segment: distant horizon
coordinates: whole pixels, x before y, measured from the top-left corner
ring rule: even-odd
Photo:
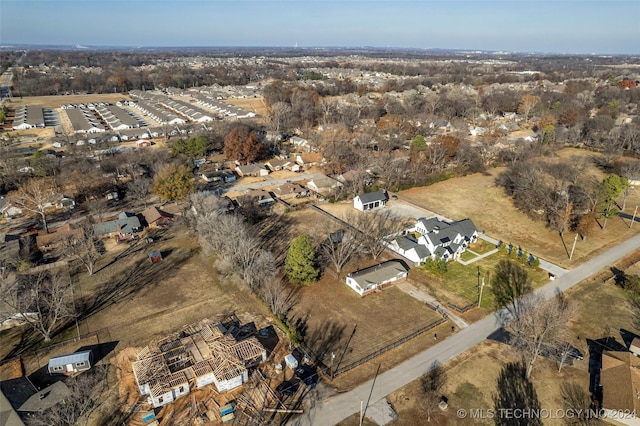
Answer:
[[[252,45],[241,45],[237,46],[229,45],[183,45],[179,46],[161,45],[136,46],[132,45],[108,45],[52,44],[14,43],[12,44],[0,44],[0,50],[22,50],[23,48],[79,51],[86,50],[174,50],[180,49],[195,50],[233,49],[248,50],[272,49],[293,51],[298,50],[302,51],[315,50],[369,50],[390,51],[439,52],[489,54],[522,55],[546,55],[611,57],[615,56],[628,57],[640,57],[640,54],[628,53],[609,53],[597,52],[583,53],[540,51],[517,51],[456,48],[422,47],[376,46],[319,46]]]
[[[397,0],[344,0],[182,0],[90,0],[3,0],[0,4],[0,45],[73,46],[128,48],[282,48],[362,48],[440,50],[577,55],[640,55],[638,20],[640,14],[640,0],[511,0]]]

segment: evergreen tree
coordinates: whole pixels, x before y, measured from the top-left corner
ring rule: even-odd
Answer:
[[[312,283],[318,278],[319,270],[315,265],[315,253],[310,240],[308,236],[304,235],[299,235],[292,243],[289,248],[285,262],[285,272],[290,282],[294,284],[300,284],[307,285]]]

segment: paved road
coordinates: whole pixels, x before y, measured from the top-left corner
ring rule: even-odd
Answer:
[[[309,425],[318,426],[335,424],[359,411],[361,402],[372,404],[424,374],[435,361],[443,363],[468,350],[488,337],[500,328],[497,318],[505,312],[501,311],[485,318],[463,329],[449,338],[378,376],[372,389],[372,379],[350,391],[317,402],[312,410],[292,420],[290,424],[298,426]],[[564,274],[536,291],[547,298],[553,297],[558,291],[565,291],[640,247],[640,235],[636,235],[584,264]]]

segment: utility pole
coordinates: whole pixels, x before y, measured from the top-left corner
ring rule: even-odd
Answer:
[[[635,218],[638,210],[638,206],[636,206],[631,222],[630,227],[630,229],[635,221]]]
[[[574,240],[574,241],[571,252],[569,258],[571,260],[576,246],[578,235],[578,233],[576,233]]]

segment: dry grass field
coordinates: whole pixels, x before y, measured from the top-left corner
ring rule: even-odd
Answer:
[[[621,241],[630,237],[640,231],[640,225],[629,228],[630,220],[619,217],[609,220],[604,230],[598,229],[584,241],[579,239],[572,260],[568,259],[567,251],[570,251],[574,240],[574,234],[568,231],[565,235],[566,250],[557,232],[547,229],[543,221],[534,221],[515,208],[511,200],[505,195],[503,190],[495,185],[495,178],[506,169],[499,167],[489,170],[487,174],[476,174],[448,180],[426,187],[414,188],[400,192],[402,196],[409,198],[453,219],[471,218],[479,229],[484,230],[487,235],[519,246],[535,255],[564,267],[570,268],[583,262]],[[640,189],[635,188],[630,191],[625,212],[631,217],[636,206],[640,204]],[[592,157],[598,154],[575,149],[565,149],[558,154],[562,157]],[[600,177],[604,175],[593,165],[589,172]]]
[[[264,118],[267,114],[267,108],[262,97],[257,98],[239,98],[237,99],[233,98],[225,99],[224,102],[228,103],[235,106],[240,107],[248,111],[255,112],[259,116]]]
[[[329,274],[325,274],[320,281],[311,286],[302,288],[298,294],[299,300],[290,316],[294,324],[298,323],[305,336],[306,344],[317,353],[323,354],[324,362],[328,367],[331,363],[331,352],[335,353],[334,367],[339,368],[357,361],[377,350],[385,347],[408,335],[418,329],[438,321],[441,317],[427,306],[393,287],[386,289],[381,292],[362,298],[344,284],[343,280],[339,280]]]

